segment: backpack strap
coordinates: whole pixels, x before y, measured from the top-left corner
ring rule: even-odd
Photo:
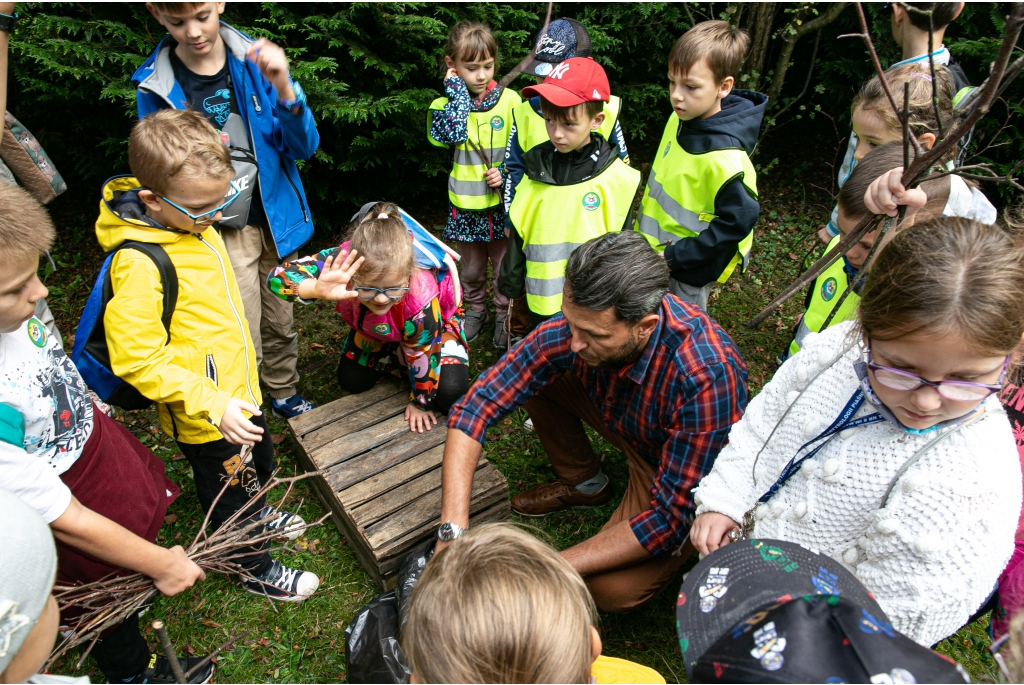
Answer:
[[[24,449],[24,433],[25,431],[24,418],[20,412],[6,403],[0,403],[0,441]]]
[[[175,308],[178,295],[178,281],[175,268],[166,252],[160,245],[135,241],[125,241],[114,252],[124,249],[133,249],[143,253],[153,261],[159,273],[163,286],[163,307],[162,322],[167,334],[168,344],[170,340],[170,323]],[[113,295],[111,276],[108,269],[103,287],[103,299],[104,305],[112,299]]]

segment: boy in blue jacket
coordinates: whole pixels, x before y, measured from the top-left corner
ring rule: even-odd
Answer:
[[[230,148],[235,174],[229,194],[239,194],[229,214],[218,223],[235,274],[260,367],[260,377],[268,388],[273,414],[289,419],[314,407],[297,393],[297,337],[293,330],[292,304],[279,299],[262,286],[269,272],[281,262],[296,259],[297,251],[313,235],[313,224],[295,160],[311,158],[319,144],[319,137],[301,85],[291,80],[284,50],[266,39],[254,40],[219,19],[226,3],[152,3],[145,6],[169,33],[131,78],[137,90],[138,118],[162,108],[184,109],[188,107],[204,115]]]

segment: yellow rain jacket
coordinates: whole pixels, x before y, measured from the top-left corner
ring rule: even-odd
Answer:
[[[159,420],[164,431],[183,443],[200,444],[223,438],[217,427],[232,397],[260,406],[262,402],[254,347],[236,281],[222,238],[212,226],[195,235],[164,228],[147,218],[136,191],[140,186],[134,177],[115,177],[105,183],[95,232],[104,251],[110,252],[127,240],[158,244],[165,250],[175,268],[179,284],[177,302],[170,324],[170,340],[161,322],[163,287],[158,270],[150,258],[136,250],[122,250],[114,256],[109,270],[114,294],[105,309],[104,322],[112,371],[158,405]]]

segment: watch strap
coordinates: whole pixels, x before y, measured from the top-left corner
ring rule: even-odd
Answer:
[[[0,13],[0,31],[6,31],[12,34],[15,30],[18,19],[18,14],[14,13],[10,15]]]

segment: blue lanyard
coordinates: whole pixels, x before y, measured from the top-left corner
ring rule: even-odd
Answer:
[[[770,500],[792,476],[798,472],[803,462],[811,458],[830,442],[841,431],[886,420],[877,412],[854,420],[853,417],[864,403],[865,397],[862,389],[858,388],[849,400],[837,418],[821,433],[801,446],[794,457],[788,463],[777,480],[764,495],[759,498],[758,503],[764,503]],[[829,438],[798,460],[797,456],[805,449],[824,438]]]

